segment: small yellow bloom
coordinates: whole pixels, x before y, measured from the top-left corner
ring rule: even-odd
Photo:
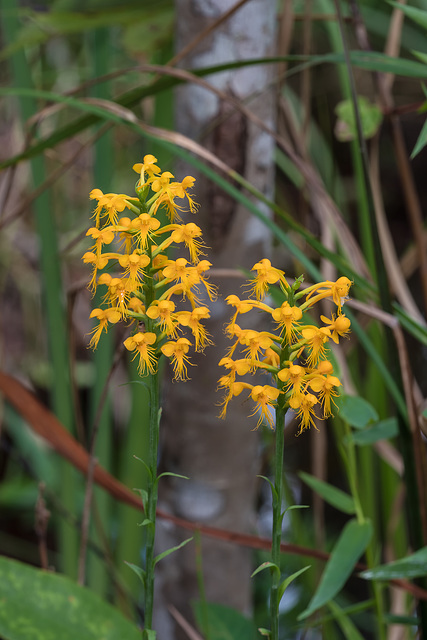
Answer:
[[[155,175],[156,175],[162,171],[155,163],[157,162],[157,158],[150,154],[144,155],[144,163],[137,163],[133,165],[133,170],[140,175],[138,182],[138,186],[142,187],[146,182],[145,177],[145,173],[148,173],[149,179],[153,179]]]
[[[191,364],[187,355],[191,344],[191,343],[187,338],[179,338],[178,340],[166,342],[161,348],[162,353],[167,357],[171,359],[174,370],[174,376],[176,380],[185,380],[188,378],[187,373],[187,364]]]
[[[266,259],[262,259],[253,266],[252,271],[257,271],[257,274],[253,281],[253,285],[251,288],[258,300],[262,300],[267,292],[270,285],[279,282],[286,288],[289,288],[289,286],[284,276],[285,276],[284,272],[272,266],[270,260]]]
[[[195,308],[191,311],[180,311],[176,313],[177,320],[181,326],[187,326],[190,328],[195,339],[195,350],[198,351],[204,350],[205,346],[212,343],[205,328],[201,323],[201,320],[209,319],[210,315],[209,309],[204,306]]]
[[[302,318],[302,310],[298,307],[289,305],[289,304],[286,300],[280,307],[275,309],[272,314],[273,319],[278,323],[279,327],[285,330],[285,335],[288,342],[292,343],[294,339],[298,325],[298,321]]]
[[[120,321],[121,317],[121,314],[119,310],[114,308],[110,308],[104,309],[97,308],[92,310],[89,317],[98,319],[99,323],[97,327],[91,331],[92,337],[89,344],[91,348],[95,349],[97,346],[101,335],[103,330],[107,330],[107,327],[109,322],[114,324]]]
[[[272,429],[274,424],[273,419],[272,410],[278,397],[282,392],[276,387],[268,385],[255,385],[251,391],[251,397],[256,403],[255,409],[250,416],[255,415],[259,410],[260,414],[255,430],[262,424],[264,418]]]
[[[139,355],[138,373],[143,376],[151,372],[151,374],[155,373],[157,366],[157,360],[155,348],[153,346],[156,342],[157,338],[156,334],[151,332],[139,332],[129,337],[123,343],[127,351],[136,351],[134,358],[135,358]]]
[[[342,385],[337,377],[330,375],[323,376],[317,375],[309,383],[310,388],[315,392],[318,393],[323,405],[325,418],[332,415],[331,406],[331,400],[333,403],[333,397],[339,396],[335,389]]]
[[[130,203],[129,200],[131,200],[126,194],[116,194],[112,193],[104,194],[101,190],[96,188],[90,192],[90,198],[98,200],[98,204],[95,210],[96,226],[99,227],[100,218],[103,209],[106,210],[109,218],[110,224],[116,224],[118,219],[118,212],[122,212],[125,208],[129,208]]]
[[[297,416],[300,420],[300,428],[298,434],[299,435],[307,428],[313,425],[317,430],[317,428],[314,422],[315,413],[314,408],[318,401],[314,395],[309,393],[305,393],[295,397],[291,398],[289,402],[291,408],[297,411]]]
[[[176,307],[174,302],[169,300],[154,300],[146,312],[146,315],[153,320],[159,320],[159,324],[162,330],[170,337],[176,338],[178,334],[176,328],[177,322],[176,315],[174,312]]]
[[[344,314],[340,314],[337,318],[333,315],[331,320],[322,315],[320,316],[322,321],[327,324],[329,329],[332,333],[331,337],[333,341],[337,344],[339,343],[339,336],[344,337],[349,333],[350,329],[351,322]]]
[[[307,362],[310,367],[314,367],[318,361],[324,354],[325,350],[324,346],[331,336],[330,328],[323,327],[319,328],[315,326],[308,326],[302,330],[301,333],[306,342],[306,346],[309,350],[309,354],[307,358]]]

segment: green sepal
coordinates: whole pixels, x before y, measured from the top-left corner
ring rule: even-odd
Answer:
[[[132,563],[125,561],[125,564],[134,571],[134,573],[138,576],[142,583],[145,589],[146,581],[146,571],[140,567]]]
[[[280,583],[278,591],[279,602],[279,604],[284,594],[286,589],[293,581],[295,579],[300,575],[306,571],[307,569],[311,568],[311,565],[308,565],[303,568],[295,572],[285,579],[285,580]]]
[[[280,577],[280,569],[276,564],[269,561],[266,561],[257,567],[257,569],[251,574],[251,578],[255,576],[257,574],[265,569],[269,568],[277,572],[277,573]]]
[[[186,545],[186,544],[192,540],[193,540],[193,536],[180,543],[180,544],[168,549],[165,551],[157,555],[154,560],[154,566],[161,560],[170,554]]]

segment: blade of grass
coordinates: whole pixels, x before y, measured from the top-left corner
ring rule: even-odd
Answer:
[[[40,245],[40,267],[47,324],[46,331],[53,376],[53,382],[51,390],[54,410],[60,421],[72,432],[74,423],[74,409],[71,386],[65,299],[58,262],[59,262],[55,226],[48,194],[46,191],[34,201],[34,217]],[[75,577],[77,568],[77,532],[63,519],[59,525],[59,533],[62,567],[67,576]],[[75,470],[65,461],[61,467],[61,498],[66,509],[74,513],[76,501],[76,489],[79,485],[76,479]],[[6,42],[13,42],[19,29],[17,17],[19,6],[15,0],[2,0],[3,20],[3,36]],[[32,87],[31,74],[23,52],[18,52],[11,59],[11,69],[13,84],[17,86]],[[32,179],[35,187],[43,183],[45,179],[44,161],[42,157],[34,157],[31,162]],[[20,108],[23,119],[28,120],[37,110],[37,105],[33,99],[20,101]]]

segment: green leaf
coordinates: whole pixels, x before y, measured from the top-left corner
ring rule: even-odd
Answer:
[[[149,629],[144,629],[142,635],[142,640],[156,640],[157,635],[155,630]]]
[[[408,6],[403,5],[400,3],[390,1],[389,4],[402,11],[405,15],[424,28],[427,29],[427,11],[420,9]]]
[[[358,396],[343,395],[338,397],[336,403],[339,409],[339,416],[348,422],[352,426],[358,429],[364,429],[369,423],[378,422],[378,414],[372,405],[362,398]]]
[[[265,628],[260,628],[262,627],[258,628],[258,632],[261,633],[259,634],[265,637],[270,638],[271,634],[271,631]]]
[[[125,561],[125,564],[139,577],[141,581],[145,588],[146,576],[146,571],[144,570],[140,567],[139,566],[129,562]]]
[[[161,478],[168,476],[175,477],[181,479],[189,480],[189,477],[171,472],[162,472],[156,479],[156,483],[158,483]]]
[[[393,417],[381,421],[369,428],[359,431],[353,433],[353,441],[360,446],[370,445],[380,440],[389,439],[398,435],[398,423],[397,418]]]
[[[411,153],[410,158],[412,159],[426,146],[427,142],[427,121],[425,121],[423,126],[414,147]]]
[[[147,510],[148,498],[148,492],[144,489],[134,489],[136,492],[140,494],[140,495],[144,510],[145,511]]]
[[[356,627],[348,616],[338,604],[333,601],[329,601],[328,605],[335,619],[338,623],[346,639],[347,640],[363,640],[363,636],[359,632]]]
[[[357,520],[353,519],[347,523],[338,540],[332,552],[324,571],[318,587],[306,610],[297,618],[301,620],[306,618],[335,597],[345,584],[355,565],[368,545],[372,535],[372,525],[368,520],[361,524]]]
[[[304,472],[300,472],[298,475],[308,486],[319,494],[328,504],[345,513],[350,514],[355,514],[355,507],[353,498],[348,494],[341,490],[331,485]]]
[[[182,542],[180,544],[168,549],[165,551],[157,555],[154,560],[154,565],[155,565],[161,560],[175,551],[181,548],[191,541],[194,537],[190,537]]]
[[[368,580],[377,580],[384,581],[402,578],[407,579],[425,576],[427,573],[427,547],[424,547],[411,555],[396,561],[367,570],[360,573],[361,577]]]
[[[203,610],[207,615],[209,634],[209,640],[255,640],[257,636],[257,631],[253,622],[245,617],[239,612],[227,606],[213,603],[204,603],[194,602],[192,604],[197,623],[200,628],[203,628]]]
[[[384,621],[388,624],[394,624],[407,625],[417,627],[420,623],[419,618],[412,616],[397,615],[389,614],[384,614]]]
[[[348,141],[357,139],[357,129],[353,101],[350,97],[349,99],[339,102],[334,109],[338,119],[335,128],[335,133],[339,141]],[[362,134],[365,139],[373,137],[377,132],[382,121],[382,112],[378,106],[372,103],[366,97],[360,96],[357,99],[362,129]]]
[[[154,525],[153,521],[147,518],[142,521],[142,522],[137,524],[137,526],[142,527],[151,526],[149,525],[154,526]]]
[[[98,597],[95,593],[79,585],[62,575],[43,571],[11,559],[0,557],[0,636],[5,640],[77,640],[116,640],[121,637],[130,640],[138,640],[141,636],[140,631],[116,609]]]
[[[279,586],[278,594],[279,598],[279,604],[284,594],[286,589],[297,577],[303,573],[308,569],[311,568],[311,565],[307,565],[307,566],[295,572],[285,579]]]
[[[266,561],[257,567],[257,569],[251,574],[251,578],[265,569],[271,568],[271,569],[275,570],[278,574],[280,577],[280,569],[276,564],[271,562],[272,561]]]
[[[272,481],[267,477],[262,475],[258,475],[256,476],[268,482],[271,488],[273,500],[277,499],[277,492]]]

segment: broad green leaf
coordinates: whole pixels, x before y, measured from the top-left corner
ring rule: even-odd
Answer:
[[[129,562],[125,561],[125,564],[139,577],[141,581],[145,588],[146,575],[146,571],[137,565],[134,564]]]
[[[311,568],[311,565],[307,565],[307,566],[295,572],[286,578],[279,586],[278,594],[279,598],[279,602],[280,602],[284,594],[286,589],[294,580],[308,569]]]
[[[369,445],[381,440],[393,438],[398,435],[398,422],[395,416],[381,421],[370,427],[353,433],[353,441],[360,446]]]
[[[353,623],[348,615],[344,612],[342,608],[337,605],[334,601],[329,601],[328,606],[341,629],[346,639],[347,640],[363,640],[363,636],[359,632],[356,627]]]
[[[138,640],[142,636],[139,630],[116,609],[101,599],[93,592],[79,585],[62,575],[43,571],[11,559],[0,556],[0,636],[5,640],[91,640],[116,640],[121,637],[130,640]]]
[[[154,565],[155,565],[161,560],[175,551],[178,550],[184,546],[192,540],[193,540],[193,536],[180,543],[180,544],[170,548],[159,554],[155,557],[154,561]]]
[[[357,139],[357,129],[353,102],[351,98],[338,103],[335,108],[335,112],[338,118],[335,129],[336,138],[340,141],[348,141]],[[365,139],[373,137],[377,132],[383,117],[380,108],[363,96],[359,96],[357,100],[362,129],[362,134]]]
[[[193,602],[192,604],[198,626],[203,629],[203,612],[206,612],[209,632],[209,640],[255,640],[257,636],[257,631],[253,622],[245,617],[239,612],[227,606],[213,603],[204,603],[202,608],[201,602]]]
[[[339,409],[339,417],[344,419],[352,426],[358,429],[363,429],[369,424],[378,421],[378,414],[372,405],[362,398],[358,396],[340,395],[336,403]]]
[[[396,561],[361,572],[360,576],[368,580],[379,580],[384,581],[401,578],[406,579],[427,576],[427,547],[424,547],[411,555]]]
[[[326,502],[342,512],[349,514],[354,514],[355,512],[354,500],[349,494],[331,485],[304,472],[300,472],[298,475],[308,486],[319,494]]]
[[[360,523],[353,519],[347,523],[340,536],[332,552],[324,571],[316,592],[305,611],[299,616],[299,620],[305,619],[336,596],[343,587],[357,562],[369,543],[372,535],[372,524],[368,521]]]
[[[280,569],[276,564],[271,562],[272,561],[266,561],[257,567],[257,569],[251,574],[251,578],[262,571],[269,568],[275,570],[279,575],[280,577]]]

